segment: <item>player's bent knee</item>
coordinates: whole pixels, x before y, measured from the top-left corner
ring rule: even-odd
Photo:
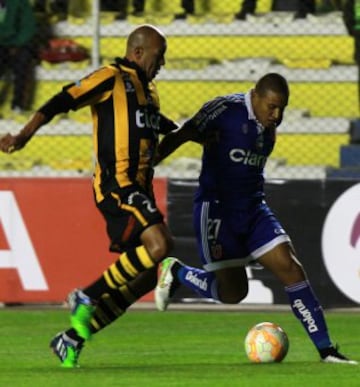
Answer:
[[[163,243],[153,244],[149,247],[145,246],[146,247],[149,254],[153,260],[154,262],[159,263],[169,255],[173,247],[173,243],[168,243],[164,241]]]
[[[153,260],[158,263],[168,256],[172,250],[174,246],[173,239],[167,227],[162,224],[158,225],[154,225],[144,230],[141,236],[141,240],[146,249]]]
[[[245,299],[248,294],[248,287],[244,289],[239,290],[236,292],[225,292],[219,293],[219,301],[226,304],[236,304],[240,303],[243,299]]]

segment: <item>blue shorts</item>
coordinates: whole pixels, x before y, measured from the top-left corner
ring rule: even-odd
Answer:
[[[262,201],[252,205],[246,210],[241,209],[225,208],[217,201],[204,201],[194,203],[194,224],[198,247],[203,265],[205,269],[211,271],[223,268],[237,266],[244,266],[255,261],[264,254],[283,242],[290,242],[290,238],[266,203]]]

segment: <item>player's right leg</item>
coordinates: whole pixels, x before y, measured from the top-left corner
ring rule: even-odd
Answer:
[[[330,363],[349,364],[357,364],[358,363],[347,358],[339,352],[337,346],[332,343],[328,330],[324,314],[321,306],[300,263],[297,259],[291,244],[289,242],[285,242],[262,249],[261,256],[258,261],[273,273],[283,284],[286,292],[289,298],[291,308],[294,314],[303,326],[306,332],[318,351],[322,362]]]

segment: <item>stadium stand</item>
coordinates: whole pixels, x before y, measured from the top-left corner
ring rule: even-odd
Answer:
[[[90,58],[81,62],[66,62],[54,65],[43,61],[37,66],[36,74],[37,82],[34,107],[38,107],[65,84],[82,77],[101,64],[109,64],[115,56],[121,56],[124,51],[125,37],[135,24],[147,22],[159,25],[168,37],[167,64],[157,78],[158,89],[162,98],[162,111],[180,122],[188,117],[205,101],[217,95],[249,89],[261,74],[274,71],[286,76],[290,83],[291,95],[288,113],[279,131],[279,139],[268,168],[269,177],[280,178],[325,178],[327,171],[333,171],[341,166],[343,148],[350,144],[350,123],[359,113],[357,98],[357,69],[352,60],[353,44],[344,27],[340,12],[332,12],[294,21],[291,12],[269,12],[270,1],[259,1],[259,16],[248,17],[246,21],[237,21],[232,18],[238,7],[238,3],[231,0],[202,2],[197,0],[195,14],[185,20],[174,20],[173,15],[180,10],[180,2],[153,1],[147,0],[145,14],[141,19],[130,15],[126,21],[117,20],[112,13],[100,13],[98,30],[99,40],[94,40],[96,18],[70,15],[64,20],[51,19],[54,36],[72,39],[92,53]],[[0,174],[19,173],[52,173],[89,174],[92,166],[91,154],[90,115],[89,111],[78,111],[57,119],[39,132],[39,136],[22,152],[21,159],[0,154]],[[198,158],[200,150],[196,144],[189,144],[178,150],[159,170],[159,175],[181,175],[196,171],[194,159]],[[16,131],[25,117],[10,117],[5,107],[2,111],[3,118],[0,122],[0,134],[10,129]]]

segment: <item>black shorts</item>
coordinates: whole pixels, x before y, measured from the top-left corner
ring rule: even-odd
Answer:
[[[163,223],[163,215],[157,207],[154,199],[143,190],[137,186],[131,186],[123,189],[119,189],[108,194],[105,197],[97,206],[104,218],[106,222],[107,233],[110,239],[110,251],[115,252],[121,252],[125,249],[138,246],[140,243],[140,234],[148,227],[155,224]]]

